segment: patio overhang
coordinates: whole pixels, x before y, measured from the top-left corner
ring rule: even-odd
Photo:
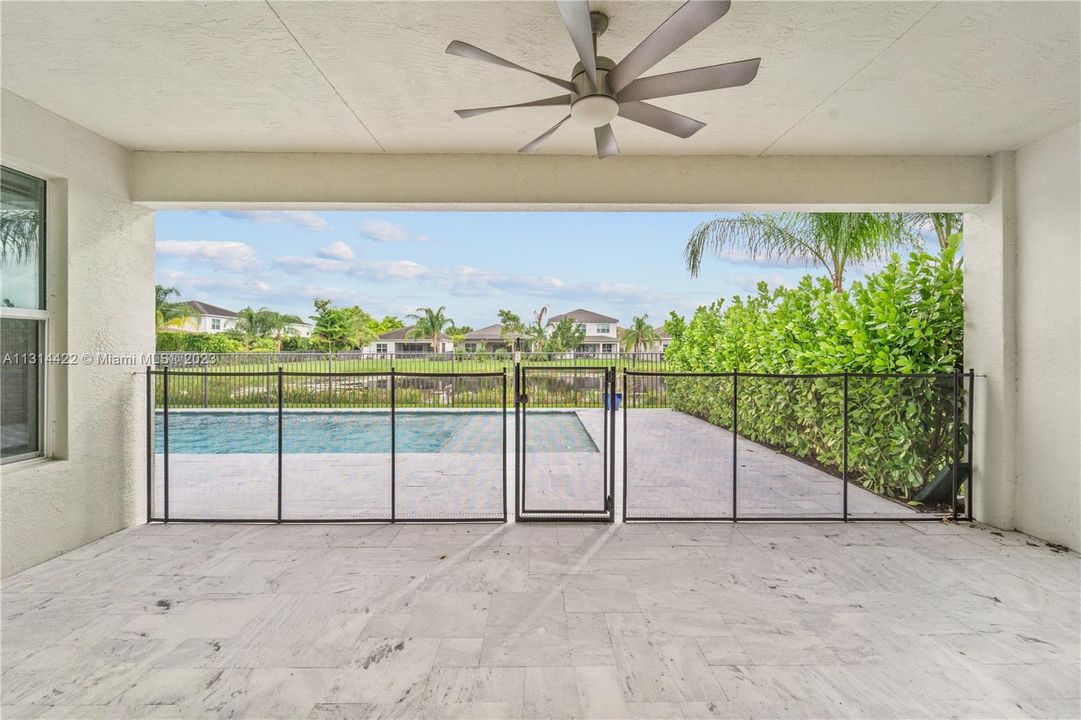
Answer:
[[[988,203],[991,196],[991,159],[986,156],[777,157],[685,156],[654,157],[630,156],[599,160],[579,156],[212,153],[136,152],[132,157],[131,200],[157,208],[365,208],[397,209],[630,210],[764,210],[797,208],[836,211],[870,208],[881,210],[971,210]]]

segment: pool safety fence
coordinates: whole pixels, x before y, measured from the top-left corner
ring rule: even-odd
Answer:
[[[489,371],[425,372],[397,369],[329,372],[291,369],[146,368],[148,522],[506,522],[512,511],[515,521],[753,521],[972,520],[975,371],[925,374],[680,372],[617,366],[531,364],[524,361]],[[225,382],[230,393],[205,395],[206,389]]]
[[[194,369],[147,368],[147,522],[506,522],[507,516],[508,373],[504,372],[413,373],[396,371],[319,373],[299,371],[225,371]],[[258,403],[201,408],[182,402],[188,387],[226,376],[250,380],[260,395]]]

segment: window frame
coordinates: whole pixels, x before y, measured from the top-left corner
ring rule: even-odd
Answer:
[[[596,326],[596,334],[600,334],[607,335],[611,333],[611,323],[597,323]]]
[[[50,373],[46,371],[46,360],[50,354],[52,327],[52,305],[50,297],[52,264],[49,258],[52,246],[49,220],[53,211],[51,200],[51,179],[21,169],[16,165],[5,160],[1,163],[6,170],[43,182],[43,191],[40,234],[43,246],[40,256],[41,309],[0,307],[0,319],[26,320],[37,322],[39,327],[38,335],[37,390],[37,450],[0,459],[0,465],[7,467],[12,465],[50,458],[52,438],[49,431],[51,416],[49,397]]]

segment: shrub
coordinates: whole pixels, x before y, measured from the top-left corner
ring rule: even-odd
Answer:
[[[963,329],[962,272],[955,260],[956,242],[939,257],[919,251],[904,261],[894,255],[885,267],[843,293],[835,293],[828,279],[804,277],[797,287],[770,290],[761,282],[755,295],[733,298],[726,309],[720,301],[698,309],[688,324],[674,318],[665,325],[674,338],[665,354],[674,370],[708,372],[787,373],[949,373],[962,368]],[[950,462],[952,447],[952,378],[849,378],[849,472],[869,490],[906,500],[931,480],[938,469]],[[739,377],[738,434],[835,471],[842,467],[843,378],[791,379]],[[669,378],[668,391],[673,407],[726,428],[731,426],[732,381],[726,378],[710,383],[697,379]]]

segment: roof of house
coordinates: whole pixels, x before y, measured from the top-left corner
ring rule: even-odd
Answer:
[[[671,335],[662,327],[664,326],[659,326],[654,328],[657,335],[660,339],[671,339]]]
[[[236,317],[237,313],[223,308],[199,301],[185,301],[184,303],[193,309],[197,314],[201,315],[227,317]]]
[[[610,335],[588,335],[583,338],[582,342],[587,343],[602,343],[613,344],[618,341]]]
[[[566,318],[581,323],[615,323],[619,321],[615,318],[602,315],[585,309],[579,308],[563,314],[552,316],[548,321],[549,324],[557,323]]]
[[[502,325],[498,323],[475,330],[465,335],[465,340],[498,340],[502,339]]]
[[[426,337],[408,337],[408,334],[416,327],[414,325],[404,327],[389,331],[378,336],[378,340],[409,340],[422,343],[431,341]],[[451,341],[451,338],[445,334],[439,333],[439,341]]]

